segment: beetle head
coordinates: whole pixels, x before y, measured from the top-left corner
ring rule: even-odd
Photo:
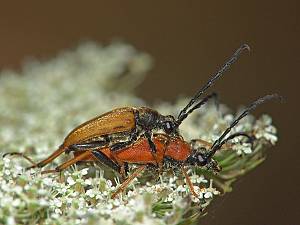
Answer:
[[[205,167],[209,170],[213,171],[214,172],[220,172],[221,170],[221,168],[215,160],[210,157],[209,152],[204,148],[202,148],[195,151],[188,157],[186,162],[190,165],[195,166]]]
[[[169,115],[165,116],[161,116],[161,118],[159,120],[158,127],[163,130],[164,130],[165,133],[172,136],[172,135],[177,136],[179,135],[178,128],[178,126],[175,119],[172,115]]]

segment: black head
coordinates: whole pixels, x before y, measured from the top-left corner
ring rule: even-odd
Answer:
[[[246,108],[245,109],[230,125],[222,134],[213,144],[211,148],[207,150],[206,148],[200,147],[197,144],[197,140],[195,140],[191,141],[191,147],[193,151],[191,155],[187,158],[187,163],[191,165],[197,166],[201,166],[201,167],[205,166],[216,171],[220,170],[220,168],[217,163],[217,162],[212,159],[212,158],[217,151],[229,140],[237,136],[245,136],[251,139],[251,137],[247,135],[244,134],[246,133],[236,133],[231,135],[227,137],[228,133],[229,134],[233,127],[234,127],[238,124],[241,119],[248,115],[250,111],[254,110],[257,106],[265,102],[266,101],[273,99],[282,99],[282,97],[276,94],[270,94],[272,95],[267,95],[255,101]]]
[[[209,80],[194,96],[190,101],[180,112],[176,121],[176,125],[179,126],[185,118],[194,111],[194,110],[199,108],[207,102],[210,98],[215,97],[215,93],[207,96],[201,100],[200,101],[200,96],[211,86],[212,86],[217,79],[226,71],[228,70],[233,63],[237,60],[241,53],[245,50],[250,50],[250,47],[246,44],[242,44],[235,52],[226,63],[222,66],[220,70],[212,76]]]
[[[208,153],[210,152],[207,149],[203,148],[199,149],[197,150],[199,151],[195,151],[187,158],[187,162],[189,165],[196,166],[204,167],[204,166],[208,169],[214,172],[218,172],[221,171],[221,168],[215,160],[210,158]]]
[[[193,152],[187,159],[188,164],[192,165],[193,166],[198,166],[202,167],[205,166],[208,162],[208,154],[207,156],[208,151],[204,148],[201,148],[194,151]]]
[[[165,116],[161,116],[159,120],[159,128],[163,130],[164,130],[165,133],[169,135],[177,135],[179,134],[178,130],[178,126],[175,119],[172,115],[169,115]]]

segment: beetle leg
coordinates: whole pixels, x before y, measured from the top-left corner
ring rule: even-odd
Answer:
[[[206,148],[209,148],[213,145],[209,142],[201,139],[194,139],[189,142],[193,145],[196,144],[200,144],[202,146]]]
[[[125,179],[125,168],[123,163],[120,168],[120,172],[122,179]]]
[[[94,141],[90,142],[84,143],[70,145],[66,151],[64,152],[68,154],[69,153],[73,151],[84,150],[99,149],[97,148],[104,147],[108,142],[106,141]]]
[[[128,167],[128,164],[126,163],[122,163],[121,162],[120,169],[120,173],[121,175],[123,180],[125,180],[125,179],[127,176],[126,168],[126,164],[127,164]]]
[[[117,160],[116,153],[116,152],[111,151],[111,155],[113,159],[115,159],[117,166],[118,164],[120,168],[118,172],[120,173],[123,180],[125,180],[126,176],[127,177],[129,169],[128,163],[123,161]]]
[[[148,165],[143,165],[141,166],[134,171],[134,173],[129,176],[121,185],[116,191],[116,192],[113,193],[111,197],[113,199],[121,192],[123,192],[133,179],[139,175],[146,167]]]
[[[61,172],[63,170],[76,163],[79,161],[80,161],[89,156],[91,156],[92,153],[89,151],[85,151],[85,152],[75,157],[60,165],[55,168],[56,169],[42,171],[41,173],[44,174],[50,173]]]
[[[125,161],[123,167],[124,165],[124,178],[126,178],[128,176],[129,168],[127,161],[126,163]]]
[[[18,156],[23,158],[30,162],[33,166],[37,166],[37,164],[30,158],[24,154],[23,153],[15,152],[9,152],[11,153],[7,153],[3,154],[3,156],[1,157],[5,158],[7,156]]]
[[[159,175],[162,175],[163,171],[163,163],[161,162],[159,163],[158,164],[158,171]]]
[[[120,172],[120,168],[119,165],[118,165],[101,152],[95,150],[89,151],[87,150],[81,154],[56,167],[55,169],[50,170],[42,171],[42,174],[52,173],[56,172],[60,172],[63,170],[76,163],[79,161],[81,161],[88,157],[93,157],[97,159],[100,162],[108,166],[118,172]]]
[[[125,148],[128,147],[136,141],[138,137],[137,132],[133,132],[130,136],[129,140],[124,142],[120,142],[112,145],[110,148],[112,152],[115,151],[117,151]]]
[[[147,139],[150,146],[152,152],[155,153],[156,153],[156,147],[152,140],[151,134],[148,130],[145,134],[145,136]]]
[[[125,142],[120,142],[112,145],[110,149],[112,150],[110,151],[116,151],[121,150],[125,148],[130,146],[130,145],[134,143],[134,140],[130,140]]]
[[[58,150],[57,150],[44,160],[32,166],[26,168],[26,170],[37,167],[41,168],[42,167],[43,167],[54,160],[56,158],[64,152],[69,153],[70,151],[83,150],[87,150],[87,149],[103,147],[106,143],[106,142],[102,141],[104,142],[95,141],[95,142],[79,144],[75,144],[70,146],[66,148],[67,147],[60,146]]]
[[[159,166],[159,164],[157,158],[156,151],[156,147],[152,140],[151,135],[149,132],[146,132],[145,135],[148,141],[151,151],[151,153],[156,162],[156,165]]]
[[[119,164],[118,164],[108,157],[103,153],[101,151],[93,150],[91,152],[96,159],[100,162],[111,168],[119,173],[121,169]]]
[[[30,170],[29,169],[38,167],[39,168],[43,167],[51,162],[60,155],[64,152],[65,152],[66,148],[62,146],[60,146],[59,149],[58,149],[54,152],[47,158],[32,166],[26,168],[26,170]]]
[[[183,173],[185,177],[190,190],[193,195],[197,198],[198,198],[198,195],[195,191],[192,183],[183,165],[181,168],[182,169],[182,173]]]

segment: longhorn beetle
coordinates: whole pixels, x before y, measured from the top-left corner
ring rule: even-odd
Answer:
[[[250,111],[255,109],[259,105],[270,99],[281,99],[280,95],[274,94],[260,98],[248,106],[229,126],[222,134],[212,145],[200,139],[193,140],[189,143],[185,142],[182,137],[176,137],[164,134],[154,134],[153,138],[153,142],[156,148],[156,157],[153,156],[151,148],[146,137],[142,136],[129,147],[125,147],[119,151],[115,151],[108,146],[92,148],[88,150],[74,151],[74,158],[73,158],[52,170],[41,171],[44,173],[60,172],[78,161],[97,161],[107,165],[112,169],[120,173],[124,178],[125,174],[125,167],[127,163],[140,165],[132,175],[127,178],[112,196],[114,198],[127,187],[130,182],[144,170],[147,166],[156,167],[161,171],[165,167],[180,168],[185,177],[191,192],[196,198],[197,196],[189,177],[184,167],[189,165],[194,166],[206,167],[216,172],[222,170],[212,158],[217,151],[228,141],[238,136],[246,136],[250,142],[253,142],[253,138],[247,134],[242,132],[235,133],[228,136],[233,127],[236,126],[243,117],[247,116]],[[199,149],[198,142],[203,143],[210,148]],[[23,156],[32,163],[34,164],[31,159],[19,153],[11,153]]]
[[[47,158],[44,160],[31,167],[42,167],[52,161],[64,152],[88,150],[91,149],[97,149],[108,145],[112,151],[118,151],[127,147],[129,147],[142,136],[146,138],[150,146],[152,155],[155,157],[156,153],[156,147],[152,139],[153,133],[158,130],[162,130],[166,134],[173,137],[180,137],[178,128],[183,121],[187,116],[207,102],[210,98],[215,97],[215,94],[211,94],[200,100],[200,96],[236,61],[243,50],[250,50],[249,45],[243,44],[220,69],[217,73],[213,75],[205,85],[201,88],[181,111],[176,119],[171,115],[165,116],[150,108],[144,107],[130,107],[118,108],[90,120],[78,126],[69,133],[60,147]]]

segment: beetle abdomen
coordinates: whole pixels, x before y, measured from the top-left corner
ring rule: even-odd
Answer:
[[[153,141],[156,147],[156,157],[155,159],[147,139],[145,138],[141,138],[135,142],[132,146],[125,148],[114,153],[113,156],[117,161],[122,162],[132,163],[143,164],[150,164],[148,163],[156,164],[157,160],[159,162],[163,161],[164,151],[166,147],[167,138],[169,138],[163,135],[159,135],[155,137],[154,137]]]
[[[63,144],[65,147],[91,139],[105,135],[116,133],[129,131],[135,128],[135,122],[134,109],[129,107],[122,108],[118,108],[114,110],[101,115],[86,122],[80,125],[70,132],[66,138]]]

